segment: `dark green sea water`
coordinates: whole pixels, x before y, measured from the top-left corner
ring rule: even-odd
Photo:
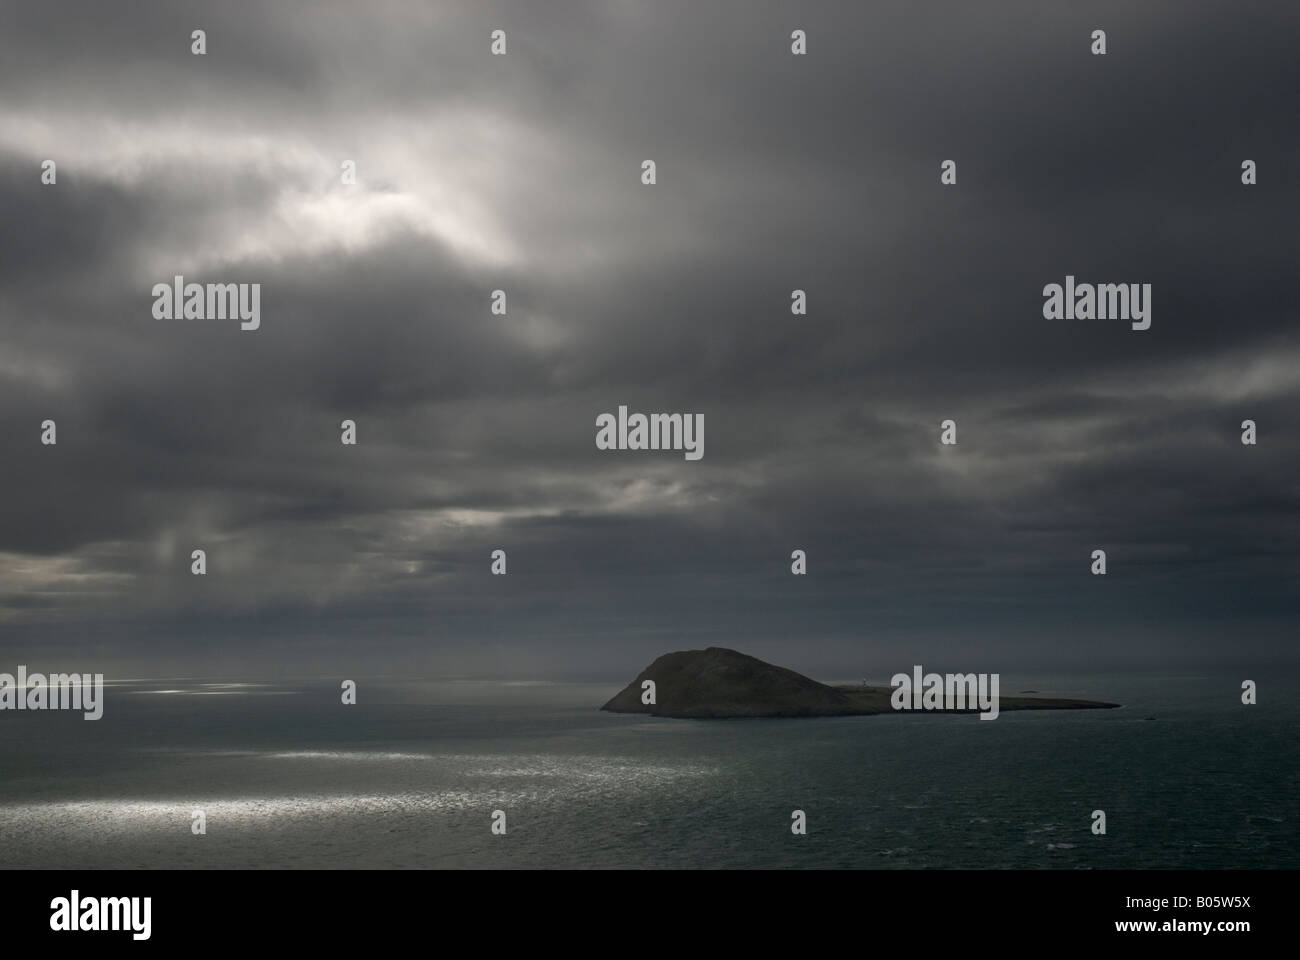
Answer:
[[[1120,710],[1008,713],[991,722],[968,716],[909,715],[797,720],[681,721],[604,714],[595,709],[622,684],[510,684],[464,681],[359,681],[359,704],[342,706],[336,682],[226,686],[194,680],[120,682],[108,688],[102,721],[56,712],[0,714],[0,864],[7,868],[291,867],[1130,868],[1300,868],[1300,690],[1294,682],[1259,675],[1260,704],[1241,706],[1238,676],[1015,677],[1003,674],[1001,690],[1124,702]],[[808,835],[791,835],[793,809],[807,812]],[[492,810],[506,811],[506,836],[490,834]],[[1106,812],[1106,836],[1090,832],[1092,810]],[[206,836],[190,832],[195,808],[207,814]]]

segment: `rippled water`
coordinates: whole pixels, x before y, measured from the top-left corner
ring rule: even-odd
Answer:
[[[1263,677],[1260,706],[1242,707],[1236,678],[1004,678],[1003,691],[1119,700],[1124,710],[1004,714],[992,723],[969,716],[914,715],[794,720],[678,721],[602,714],[595,709],[621,685],[359,681],[359,705],[342,706],[336,683],[278,684],[176,680],[124,681],[107,688],[103,720],[50,712],[0,714],[0,864],[6,867],[1052,867],[1298,867],[1300,692]],[[790,834],[791,810],[807,812],[808,836]],[[493,837],[489,828],[496,808],[506,812],[507,835]],[[1107,835],[1090,833],[1092,810],[1106,810]],[[200,808],[206,814],[207,835],[192,835],[191,814]]]

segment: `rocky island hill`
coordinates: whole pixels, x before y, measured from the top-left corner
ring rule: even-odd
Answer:
[[[759,717],[816,717],[893,713],[888,686],[825,685],[793,671],[726,648],[712,647],[703,650],[681,651],[661,655],[601,708],[606,711],[678,718],[709,719]],[[1000,711],[1114,708],[1118,704],[1081,700],[1028,697],[999,697]],[[656,703],[642,703],[643,681],[654,681]]]

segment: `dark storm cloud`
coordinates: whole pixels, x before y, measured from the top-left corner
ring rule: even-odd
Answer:
[[[402,669],[623,674],[664,649],[726,643],[809,670],[892,671],[897,661],[971,664],[1283,655],[1295,610],[1297,363],[1294,242],[1298,14],[1280,5],[1071,5],[625,4],[312,5],[56,4],[7,7],[0,37],[0,244],[0,431],[8,451],[0,519],[0,622],[12,657],[76,648],[147,672],[195,665],[309,671]],[[704,413],[705,459],[595,451],[595,416],[618,407]],[[1083,281],[1152,283],[1153,328],[1140,334],[1121,321],[1044,321],[1041,288],[1070,272]],[[263,324],[152,319],[150,287],[179,272],[191,280],[262,283]],[[810,316],[789,315],[791,289],[808,290]],[[789,56],[792,28],[809,31],[809,56]],[[189,576],[192,548],[208,550],[209,576]],[[809,551],[810,576],[789,575],[793,548]],[[507,30],[509,55],[489,57],[488,33]],[[1094,548],[1110,553],[1107,578],[1087,574]],[[494,548],[509,551],[508,577],[487,574]],[[338,444],[341,419],[358,421],[359,446]],[[1111,53],[1091,57],[1088,34],[1106,28]],[[1260,422],[1258,447],[1237,441],[1245,417]],[[939,162],[958,161],[958,186],[940,187]],[[494,288],[508,291],[508,317],[487,313]],[[58,185],[39,184],[40,160],[59,161]],[[37,443],[45,417],[59,422],[57,447]],[[937,444],[943,419],[958,421],[958,446]],[[1244,158],[1260,163],[1259,186],[1239,184]],[[357,160],[359,184],[338,184],[341,160]],[[659,184],[639,185],[641,160],[657,160]],[[191,57],[189,31],[202,27],[209,54]]]

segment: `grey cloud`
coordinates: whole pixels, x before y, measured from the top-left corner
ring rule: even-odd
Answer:
[[[1020,662],[1290,656],[1297,530],[1294,248],[1294,12],[1284,7],[965,5],[575,4],[454,6],[285,4],[262,8],[48,4],[10,10],[0,40],[0,194],[7,214],[0,242],[0,433],[8,450],[0,515],[0,627],[11,655],[81,646],[120,664],[330,671],[348,664],[489,672],[620,675],[665,649],[725,642],[808,669],[845,670],[899,656],[1008,658]],[[595,451],[595,415],[618,407],[705,413],[705,460]],[[149,288],[171,276],[263,284],[263,329],[251,334],[223,321],[153,321]],[[1064,278],[1154,283],[1154,327],[1136,334],[1120,321],[1043,321],[1041,286]],[[357,159],[362,181],[351,195],[336,182],[340,159]],[[39,185],[39,159],[58,150],[59,185]],[[1244,157],[1260,162],[1260,185],[1242,188],[1237,170]],[[809,30],[810,57],[788,56],[792,27]],[[487,57],[488,31],[507,29],[510,55]],[[1112,53],[1089,57],[1087,33],[1107,28]],[[1110,575],[1087,575],[1093,547],[1111,551]],[[189,550],[209,549],[209,576],[188,575]],[[809,550],[810,577],[789,576],[792,548]],[[488,576],[488,554],[509,550],[509,576]],[[958,187],[939,187],[939,161],[958,160]],[[209,55],[190,57],[188,31],[208,30]],[[958,421],[958,446],[938,446],[939,421]],[[342,418],[358,421],[360,446],[338,444]],[[1260,422],[1259,446],[1237,442],[1244,417]],[[789,315],[793,288],[809,291],[809,317]],[[37,443],[46,416],[59,421],[58,447]],[[494,288],[509,292],[508,317],[487,313]],[[638,184],[641,159],[660,164],[655,188]]]

